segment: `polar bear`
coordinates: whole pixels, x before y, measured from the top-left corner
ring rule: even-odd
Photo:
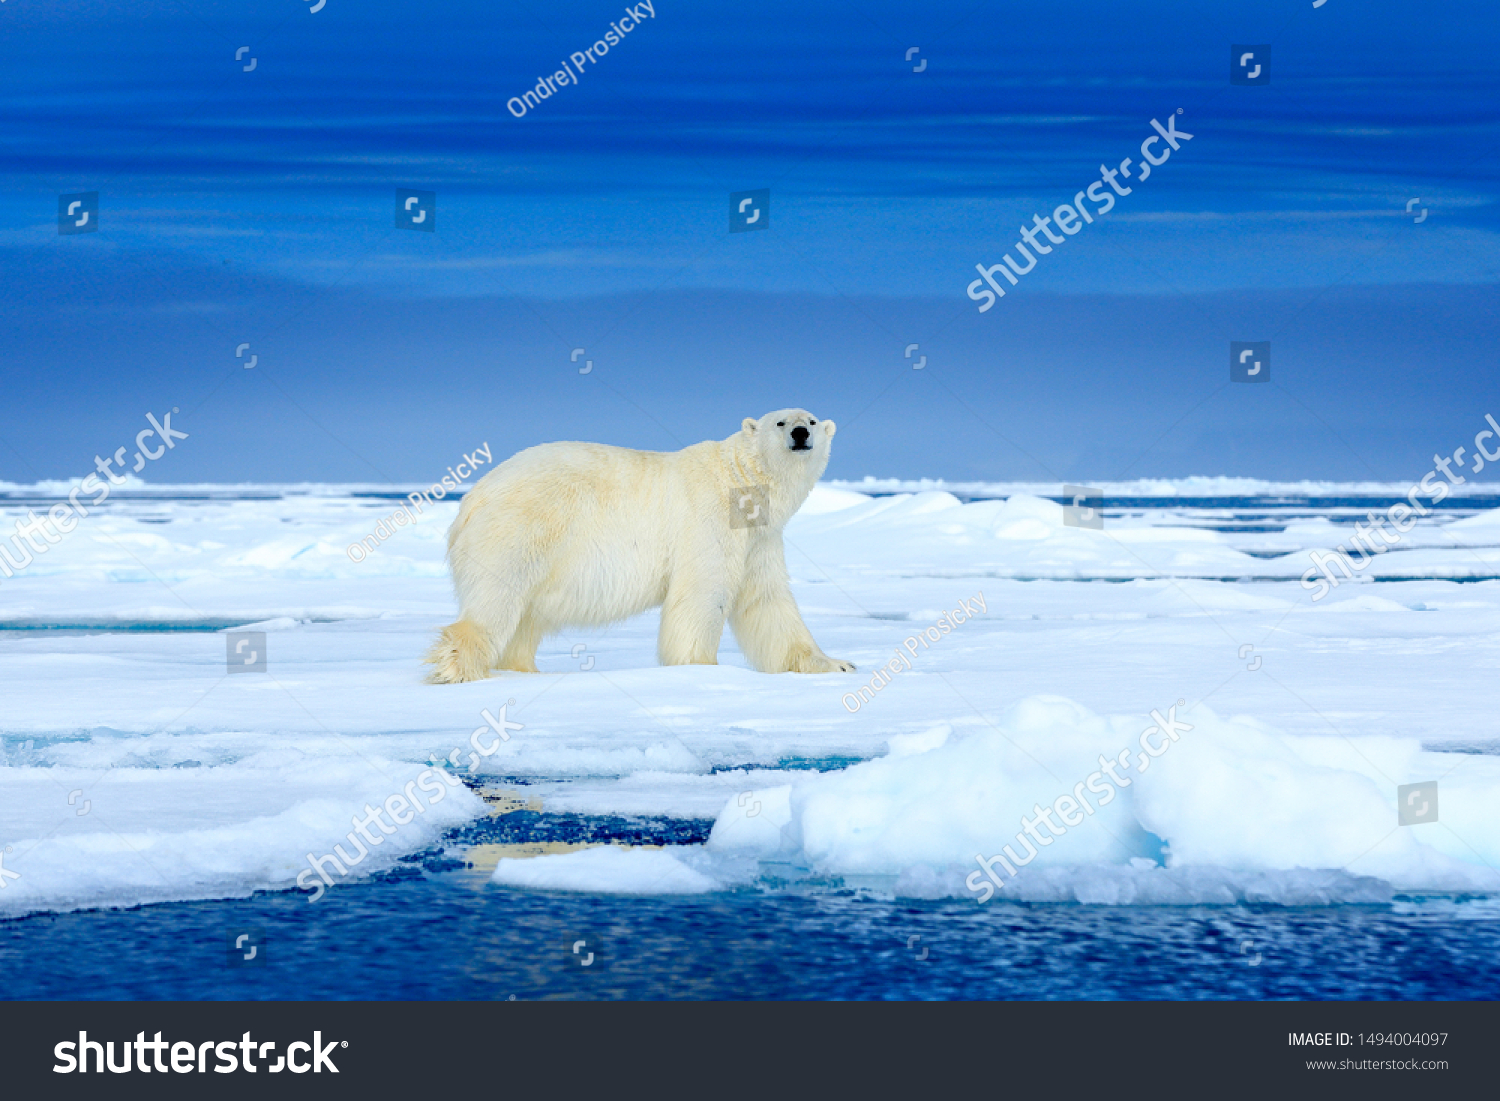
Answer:
[[[430,684],[482,680],[492,668],[536,673],[535,655],[542,637],[570,628],[602,626],[661,606],[658,657],[663,665],[714,664],[726,620],[752,667],[763,672],[853,672],[853,664],[826,656],[808,632],[790,589],[781,533],[827,467],[835,424],[795,407],[744,420],[739,431],[723,441],[706,441],[672,453],[650,452],[582,442],[549,443],[523,450],[484,476],[464,498],[448,536],[448,557],[460,606],[460,619],[444,628],[425,659],[435,667]]]

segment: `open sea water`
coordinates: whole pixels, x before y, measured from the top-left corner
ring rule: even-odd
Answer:
[[[682,898],[616,897],[518,891],[492,885],[468,870],[342,885],[313,905],[301,891],[258,894],[250,898],[23,917],[0,922],[0,991],[6,999],[980,999],[1491,999],[1500,994],[1500,907],[1494,900],[1400,898],[1388,905],[1135,907],[893,900],[840,891],[810,895],[746,892]]]

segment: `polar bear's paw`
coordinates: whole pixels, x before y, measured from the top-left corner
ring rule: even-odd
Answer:
[[[853,663],[829,657],[821,653],[799,655],[794,661],[790,671],[801,673],[829,673],[834,672],[853,673],[856,668]]]
[[[424,661],[437,667],[427,678],[427,683],[438,684],[457,683],[486,679],[494,661],[488,636],[479,626],[467,621],[461,620],[443,628],[438,639],[429,650]]]
[[[851,662],[835,659],[825,657],[824,660],[827,664],[827,668],[819,671],[834,672],[852,673],[856,671],[855,665]]]

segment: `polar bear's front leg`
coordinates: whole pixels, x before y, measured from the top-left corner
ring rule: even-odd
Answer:
[[[779,535],[751,549],[744,581],[729,620],[737,641],[752,667],[762,672],[826,673],[856,671],[853,663],[829,657],[821,650],[803,621],[791,591]]]

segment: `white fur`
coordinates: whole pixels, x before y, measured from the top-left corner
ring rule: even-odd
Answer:
[[[825,656],[808,631],[791,594],[784,558],[782,530],[826,468],[835,425],[796,408],[744,419],[741,430],[723,441],[709,441],[666,454],[579,442],[548,443],[522,451],[492,470],[466,495],[449,534],[448,555],[462,614],[444,630],[425,660],[437,667],[428,680],[441,684],[482,679],[494,668],[534,673],[536,648],[544,637],[566,629],[606,625],[661,605],[658,657],[662,664],[714,664],[726,621],[751,665],[762,672],[851,672],[854,665]],[[767,490],[764,525],[735,526],[754,505],[741,499],[756,485]],[[795,450],[798,427],[805,431],[805,449]]]

